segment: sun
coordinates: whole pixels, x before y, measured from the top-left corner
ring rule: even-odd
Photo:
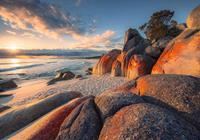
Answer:
[[[16,51],[18,48],[16,44],[13,44],[9,46],[9,49],[13,51]]]

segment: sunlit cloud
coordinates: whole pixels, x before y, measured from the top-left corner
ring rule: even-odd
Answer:
[[[82,26],[83,25],[79,25],[80,22],[78,18],[71,16],[71,14],[66,12],[64,12],[59,9],[55,6],[50,4],[44,3],[39,0],[28,0],[30,1],[24,0],[1,0],[0,3],[0,15],[3,21],[10,24],[11,27],[17,29],[21,29],[26,31],[30,31],[46,35],[46,36],[51,37],[55,39],[59,38],[61,34],[82,34],[86,31],[85,30]]]
[[[6,30],[7,33],[12,35],[16,35],[16,32],[8,30]]]

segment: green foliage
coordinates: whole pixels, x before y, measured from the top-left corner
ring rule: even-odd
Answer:
[[[162,10],[154,13],[153,14],[148,22],[139,27],[140,30],[144,31],[144,32],[148,39],[152,41],[153,40],[157,40],[167,35],[170,27],[170,25],[175,24],[177,24],[177,22],[173,20],[172,22],[171,18],[173,17],[174,13],[174,11],[166,10]]]

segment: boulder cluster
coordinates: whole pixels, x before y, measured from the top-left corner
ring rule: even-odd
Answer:
[[[142,37],[136,29],[128,29],[125,34],[124,41],[124,46],[122,50],[112,50],[107,54],[103,55],[93,69],[93,74],[98,75],[102,75],[106,73],[111,73],[112,76],[124,76],[130,79],[135,79],[143,75],[150,74],[184,74],[196,76],[200,77],[200,36],[200,24],[199,20],[200,16],[200,5],[189,14],[187,21],[187,27],[183,24],[177,24],[176,27],[181,33],[176,37],[177,33],[170,32],[168,35],[156,40],[151,41]]]
[[[36,103],[9,110],[0,114],[0,138],[6,137],[12,140],[22,139],[27,140],[80,140],[133,140],[161,139],[172,140],[180,139],[189,140],[200,140],[200,101],[200,78],[183,75],[162,75],[149,75],[140,77],[136,80],[132,80],[122,86],[112,89],[110,89],[95,97],[93,96],[87,96],[83,97],[80,93],[74,92],[70,92],[57,95],[54,95]],[[13,132],[25,126],[30,123],[32,123],[14,135],[8,136]]]

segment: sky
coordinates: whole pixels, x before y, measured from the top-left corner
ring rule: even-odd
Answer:
[[[115,48],[122,48],[123,42],[123,38],[125,31],[129,28],[137,28],[144,23],[148,21],[150,16],[155,12],[161,10],[166,9],[175,11],[174,19],[181,23],[185,22],[188,14],[194,8],[200,3],[200,0],[0,0],[0,48],[7,49],[67,49],[74,50],[81,49],[104,50],[109,50]]]

